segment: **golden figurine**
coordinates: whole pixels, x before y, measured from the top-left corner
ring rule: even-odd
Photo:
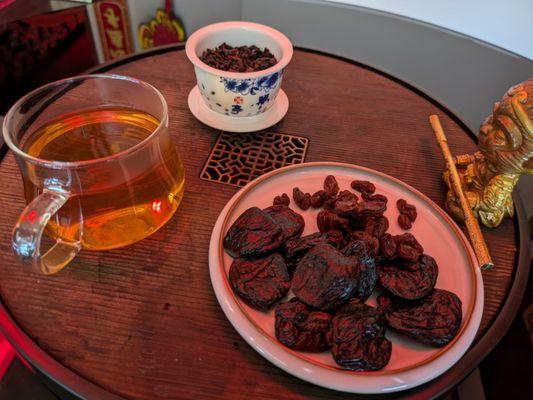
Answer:
[[[464,192],[475,216],[487,227],[498,227],[505,217],[512,217],[514,213],[513,201],[511,196],[513,189],[522,174],[533,174],[533,77],[513,87],[504,95],[501,101],[494,105],[493,113],[481,125],[478,138],[478,151],[472,155],[455,156],[454,161],[459,174]],[[449,171],[447,169],[442,176],[449,189],[446,198],[446,209],[456,220],[465,221],[459,200],[453,189]]]

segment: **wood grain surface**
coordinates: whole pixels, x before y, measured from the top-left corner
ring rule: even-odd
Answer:
[[[293,377],[270,364],[244,342],[226,319],[212,291],[208,270],[208,246],[212,228],[219,213],[238,188],[200,180],[199,175],[218,133],[194,119],[187,107],[187,95],[195,83],[193,70],[183,51],[174,51],[137,60],[117,67],[111,72],[129,75],[147,81],[161,90],[170,107],[170,128],[186,168],[186,193],[180,208],[169,223],[151,237],[127,248],[106,252],[82,252],[74,262],[59,274],[48,277],[37,275],[16,264],[11,252],[11,230],[24,204],[21,181],[12,154],[6,154],[0,165],[0,287],[2,301],[25,332],[57,360],[84,378],[118,395],[134,399],[207,398],[256,399],[351,398],[355,396],[319,388]],[[283,86],[290,100],[290,108],[286,117],[271,130],[310,138],[307,161],[335,161],[353,163],[375,169],[405,181],[442,206],[446,190],[440,178],[444,162],[428,122],[429,114],[439,114],[454,155],[474,151],[475,145],[471,137],[445,113],[425,98],[389,78],[343,60],[298,50],[286,70]],[[485,307],[478,338],[482,336],[496,316],[509,289],[516,255],[514,222],[507,219],[497,230],[483,230],[497,268],[484,273]]]

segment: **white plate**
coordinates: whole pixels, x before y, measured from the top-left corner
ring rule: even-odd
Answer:
[[[260,354],[279,367],[293,375],[320,386],[342,391],[358,393],[383,393],[399,391],[420,385],[440,375],[457,362],[470,346],[478,329],[483,309],[483,287],[481,274],[473,251],[464,235],[447,214],[428,198],[413,188],[390,176],[362,167],[346,164],[320,162],[295,165],[273,171],[254,180],[235,194],[222,211],[212,232],[209,253],[210,276],[216,296],[225,314],[238,332]],[[418,217],[411,231],[421,243],[427,253],[435,258],[440,268],[436,287],[453,291],[462,301],[463,321],[459,332],[455,339],[445,347],[435,348],[423,345],[389,331],[386,336],[392,341],[392,354],[388,365],[380,371],[370,372],[356,372],[344,370],[335,363],[330,353],[306,353],[294,351],[284,346],[275,339],[273,310],[264,313],[251,308],[233,293],[227,277],[232,258],[223,251],[222,240],[227,230],[239,215],[251,206],[265,208],[271,205],[274,196],[285,192],[291,196],[291,206],[304,216],[306,224],[304,235],[317,231],[316,220],[317,209],[303,212],[292,203],[292,188],[297,186],[305,192],[314,192],[322,188],[324,178],[330,174],[336,176],[341,189],[349,189],[351,180],[358,179],[373,181],[377,188],[376,192],[386,195],[389,200],[386,214],[390,223],[389,231],[393,234],[403,233],[396,222],[398,214],[395,201],[401,197],[417,207]],[[375,304],[375,293],[368,302]]]
[[[222,114],[210,109],[202,98],[198,86],[195,86],[188,95],[188,106],[193,115],[201,122],[213,128],[229,132],[253,132],[269,128],[281,120],[288,111],[289,103],[287,96],[284,91],[280,89],[272,106],[264,113],[248,117],[237,117]]]

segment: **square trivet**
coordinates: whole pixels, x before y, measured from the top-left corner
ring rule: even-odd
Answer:
[[[255,178],[273,170],[289,165],[303,163],[308,149],[309,139],[304,137],[266,131],[246,133],[231,133],[222,131],[213,147],[200,175],[200,179],[241,187]]]

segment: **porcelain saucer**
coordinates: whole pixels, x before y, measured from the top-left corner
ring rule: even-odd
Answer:
[[[188,95],[188,106],[193,115],[201,122],[213,128],[229,132],[250,132],[262,130],[271,127],[282,119],[288,111],[289,103],[287,96],[284,91],[280,89],[273,105],[268,110],[261,114],[255,116],[245,117],[239,117],[224,115],[210,109],[202,98],[198,86],[195,86]]]

